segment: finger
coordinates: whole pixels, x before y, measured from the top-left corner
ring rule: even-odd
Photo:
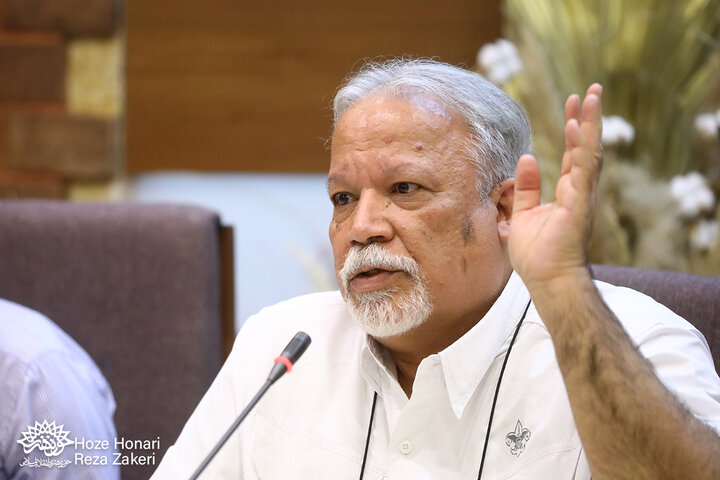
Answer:
[[[602,96],[603,88],[601,84],[599,83],[593,83],[593,84],[589,86],[586,92],[586,96],[592,94],[596,95],[600,98]]]
[[[567,134],[566,137],[566,149],[562,157],[561,171],[561,175],[564,175],[570,172],[572,167],[572,161],[571,150],[572,146],[568,145]]]
[[[578,95],[574,94],[569,96],[565,104],[564,113],[564,117],[565,125],[571,119],[575,119],[580,121],[580,100]],[[567,143],[565,144],[566,150],[568,149]]]
[[[520,212],[533,208],[540,205],[541,189],[540,173],[537,161],[532,155],[523,155],[518,162],[516,170],[513,206],[513,216]]]
[[[565,104],[564,115],[565,124],[572,118],[580,119],[580,100],[578,94],[573,94],[568,97]]]
[[[602,120],[602,106],[601,102],[602,88],[600,84],[595,83],[588,88],[582,107],[580,121],[581,127],[593,154],[598,154],[601,150]]]
[[[597,163],[592,161],[592,153],[590,149],[586,138],[580,126],[576,120],[572,119],[567,124],[565,130],[566,142],[570,145],[570,149],[565,153],[570,159],[571,165],[571,183],[575,189],[582,192],[586,192],[592,189],[598,173]]]

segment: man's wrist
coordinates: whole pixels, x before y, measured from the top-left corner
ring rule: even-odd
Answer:
[[[602,323],[597,320],[611,317],[605,317],[606,313],[613,317],[595,285],[588,268],[582,267],[551,278],[541,283],[537,283],[527,286],[537,311],[550,333],[557,348],[567,342],[573,344],[580,338],[585,338],[589,335]],[[608,326],[602,326],[602,330]]]
[[[565,269],[557,274],[543,277],[542,279],[525,281],[526,286],[531,295],[535,304],[542,303],[546,301],[550,302],[573,292],[581,292],[595,288],[589,269],[585,266],[579,266]]]

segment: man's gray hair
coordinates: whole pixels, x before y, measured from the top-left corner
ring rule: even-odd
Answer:
[[[401,96],[419,92],[431,94],[465,118],[470,132],[470,137],[465,147],[476,165],[478,172],[477,187],[484,200],[492,189],[504,180],[514,176],[517,162],[520,156],[531,151],[530,127],[524,110],[503,91],[476,73],[444,63],[428,59],[393,59],[382,62],[368,62],[356,73],[347,78],[336,94],[333,105],[335,127],[343,113],[358,100],[375,92],[385,92]]]

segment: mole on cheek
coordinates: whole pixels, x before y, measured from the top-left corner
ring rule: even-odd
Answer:
[[[414,147],[415,151],[419,151],[418,152],[423,150],[423,144],[421,143],[416,143]]]
[[[472,238],[473,232],[472,220],[469,218],[467,219],[466,219],[461,228],[461,232],[462,236],[466,243]]]
[[[390,201],[387,201],[385,205],[385,208],[387,208],[391,205]]]

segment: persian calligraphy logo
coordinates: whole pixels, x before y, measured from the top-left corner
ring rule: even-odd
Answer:
[[[23,438],[17,441],[23,448],[24,453],[28,454],[37,449],[48,457],[54,457],[60,455],[63,451],[65,447],[74,443],[73,441],[68,439],[69,431],[63,431],[64,425],[56,426],[54,421],[49,423],[46,419],[41,423],[35,421],[35,426],[28,426],[28,431],[22,432]]]

